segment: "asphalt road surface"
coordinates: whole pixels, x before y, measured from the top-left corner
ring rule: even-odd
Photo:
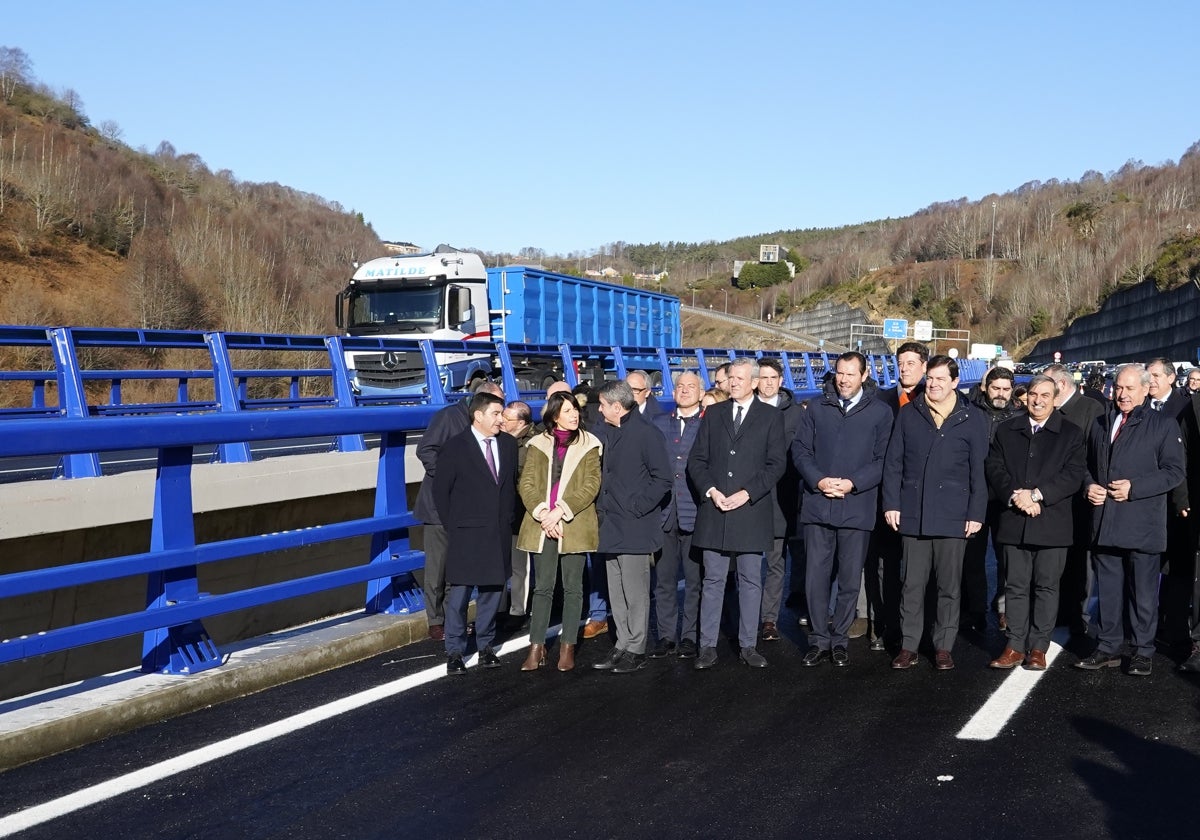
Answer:
[[[714,670],[697,673],[689,660],[658,659],[636,674],[617,676],[590,668],[611,649],[606,637],[582,643],[579,669],[564,675],[549,667],[533,674],[518,671],[525,650],[518,636],[505,649],[502,668],[446,678],[441,646],[429,641],[0,774],[0,837],[20,826],[12,814],[39,805],[42,821],[18,835],[30,838],[468,838],[882,837],[887,838],[1143,838],[1200,836],[1193,813],[1200,774],[1200,686],[1160,653],[1148,678],[1072,669],[1080,651],[1064,650],[1039,679],[989,670],[986,663],[1003,645],[997,630],[958,637],[955,671],[936,673],[927,659],[913,671],[892,672],[887,654],[869,652],[865,639],[852,640],[848,668],[800,666],[805,640],[793,614],[784,611],[785,640],[759,645],[771,665],[760,671],[741,666],[727,643]]]

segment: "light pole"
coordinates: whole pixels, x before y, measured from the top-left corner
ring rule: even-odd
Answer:
[[[994,246],[995,222],[997,202],[993,201],[991,203],[992,210],[991,241],[990,247],[989,260],[994,259]]]
[[[728,290],[727,287],[724,291],[725,298],[724,301],[724,312],[728,315]]]
[[[761,294],[755,292],[755,296],[759,303],[759,318],[760,322],[763,321],[763,300]]]

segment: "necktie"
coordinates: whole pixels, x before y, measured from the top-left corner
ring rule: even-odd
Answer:
[[[1042,426],[1041,424],[1034,424],[1032,427],[1032,433],[1035,434],[1039,432],[1041,430]]]
[[[485,455],[487,463],[494,480],[498,483],[498,472],[496,462],[492,448],[493,439],[489,437],[484,439],[485,447]]]
[[[851,398],[841,398],[841,407],[844,414],[849,408],[851,402]]]
[[[1121,413],[1114,424],[1114,428],[1111,440],[1113,443],[1117,439],[1127,419],[1127,414]]]
[[[1161,410],[1163,403],[1163,401],[1155,399],[1156,400],[1152,400],[1152,407],[1156,412]]]
[[[743,416],[743,405],[738,404],[736,408],[734,420],[734,428],[735,432],[739,431]]]

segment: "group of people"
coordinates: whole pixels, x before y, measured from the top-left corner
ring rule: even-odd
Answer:
[[[983,629],[988,608],[997,611],[1006,642],[990,667],[1044,669],[1051,633],[1058,624],[1095,638],[1094,651],[1074,664],[1093,671],[1123,664],[1130,675],[1149,675],[1157,638],[1189,645],[1182,668],[1200,673],[1200,600],[1195,573],[1200,514],[1191,517],[1190,497],[1200,498],[1200,395],[1174,388],[1175,370],[1165,358],[1119,367],[1110,399],[1080,388],[1061,364],[1031,378],[1020,407],[1011,370],[996,366],[969,395],[961,392],[957,360],[908,341],[897,351],[897,386],[879,390],[859,352],[841,354],[818,396],[800,403],[785,387],[778,360],[739,358],[714,370],[710,392],[696,372],[681,373],[674,383],[674,410],[665,412],[653,397],[651,377],[637,370],[586,395],[558,382],[549,389],[539,425],[525,402],[507,403],[494,383],[435,415],[416,452],[427,468],[414,511],[425,524],[424,590],[431,637],[445,641],[448,673],[463,673],[469,633],[474,631],[482,668],[500,665],[493,646],[498,615],[528,616],[531,644],[521,670],[546,667],[551,606],[560,583],[563,597],[555,668],[573,670],[587,596],[606,598],[581,631],[586,638],[612,629],[616,644],[594,668],[622,675],[643,669],[649,659],[676,655],[702,670],[716,666],[727,592],[732,576],[737,605],[730,604],[739,662],[758,669],[768,665],[759,644],[776,640],[789,560],[793,603],[808,631],[803,666],[847,666],[853,626],[866,624],[871,649],[892,651],[892,669],[911,669],[927,653],[938,671],[954,668],[953,649],[960,628]],[[996,554],[995,598],[988,602],[987,541]],[[478,590],[474,628],[466,620],[471,591]]]

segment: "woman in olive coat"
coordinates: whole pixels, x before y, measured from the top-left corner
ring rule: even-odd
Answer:
[[[559,392],[549,396],[541,418],[546,431],[530,439],[518,489],[526,510],[518,536],[518,549],[530,552],[536,574],[530,625],[531,648],[521,670],[534,671],[545,665],[545,643],[553,595],[560,568],[564,597],[558,668],[562,672],[572,670],[583,604],[583,573],[586,553],[598,549],[598,523],[595,504],[601,481],[600,440],[580,426],[580,408],[572,394]]]

